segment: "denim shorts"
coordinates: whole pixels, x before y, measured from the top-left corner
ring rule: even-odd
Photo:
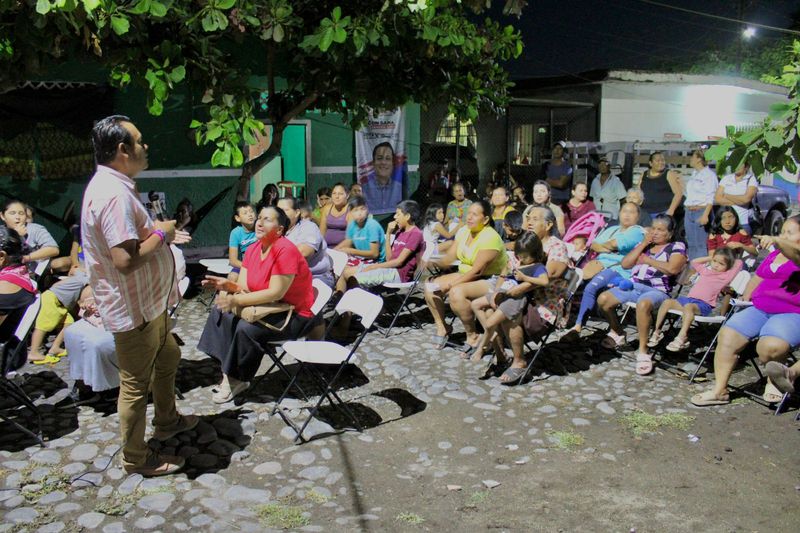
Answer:
[[[618,287],[614,287],[610,289],[611,294],[621,303],[624,304],[631,302],[637,303],[643,300],[649,300],[655,308],[659,307],[665,300],[669,299],[669,295],[648,285],[634,282],[632,290],[623,290]]]
[[[710,315],[713,309],[708,303],[702,300],[685,296],[681,296],[677,298],[678,303],[684,306],[687,304],[694,304],[699,308],[701,316],[706,316]]]
[[[752,339],[756,337],[778,337],[794,347],[800,345],[800,314],[794,313],[770,314],[753,307],[749,307],[736,313],[726,322],[724,327],[732,329],[748,339]]]

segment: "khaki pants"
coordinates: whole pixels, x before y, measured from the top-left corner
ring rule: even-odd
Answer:
[[[130,331],[114,334],[115,347],[119,366],[120,386],[118,409],[123,446],[123,466],[127,468],[141,466],[147,458],[148,448],[144,439],[146,424],[146,412],[148,397],[148,392],[152,391],[155,413],[153,424],[157,427],[167,426],[177,423],[178,417],[175,402],[175,377],[181,354],[178,346],[168,328],[166,313]]]

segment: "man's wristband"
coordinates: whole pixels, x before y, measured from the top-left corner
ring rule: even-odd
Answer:
[[[164,231],[159,229],[157,229],[152,232],[152,234],[157,235],[160,239],[162,243],[166,243],[166,235]]]

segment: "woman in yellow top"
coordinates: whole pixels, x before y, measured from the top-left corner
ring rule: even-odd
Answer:
[[[478,334],[475,329],[475,318],[470,305],[471,300],[485,295],[489,289],[489,284],[484,278],[501,273],[506,266],[507,256],[502,240],[492,226],[491,207],[487,201],[480,200],[473,203],[467,211],[466,226],[460,229],[455,237],[455,245],[450,247],[444,256],[432,261],[433,265],[442,267],[451,266],[456,259],[461,262],[457,272],[446,274],[430,280],[426,283],[425,298],[435,321],[437,330],[432,340],[439,350],[444,347],[453,329],[445,323],[444,296],[449,295],[450,307],[462,321],[467,335],[467,343],[471,340],[473,345],[477,343]]]

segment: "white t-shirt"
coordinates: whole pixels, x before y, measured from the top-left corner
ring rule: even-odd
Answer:
[[[757,187],[758,183],[756,178],[752,173],[748,173],[739,181],[737,181],[735,174],[728,174],[722,178],[719,185],[723,188],[723,192],[727,194],[740,195],[746,194],[747,190],[750,186]],[[732,205],[733,209],[737,212],[740,224],[748,224],[753,215],[753,211],[751,207],[747,207]]]
[[[714,201],[714,197],[719,184],[716,174],[707,167],[694,172],[687,181],[685,185],[685,196],[686,194],[685,207],[696,206],[713,205]]]

